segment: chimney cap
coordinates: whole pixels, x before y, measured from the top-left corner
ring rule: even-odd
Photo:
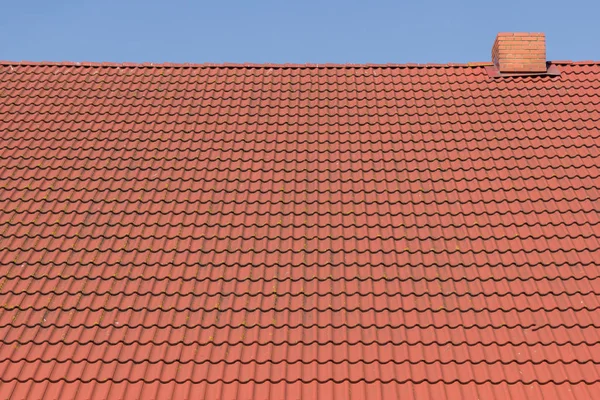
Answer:
[[[545,33],[539,32],[500,32],[496,35],[499,36],[525,36],[527,37],[532,36],[545,37]]]

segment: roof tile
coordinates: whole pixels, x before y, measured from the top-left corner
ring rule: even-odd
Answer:
[[[599,187],[600,63],[560,61],[560,77],[518,77],[490,80],[484,62],[465,65],[224,65],[0,62],[1,129],[5,136],[0,151],[0,392],[11,398],[289,398],[591,398],[600,388],[600,294]]]

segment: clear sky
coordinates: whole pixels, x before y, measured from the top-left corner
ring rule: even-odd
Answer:
[[[0,59],[42,61],[180,62],[367,63],[431,63],[489,61],[491,47],[497,31],[546,32],[549,60],[600,60],[600,0],[364,0],[225,0],[203,1],[163,0],[0,0]]]

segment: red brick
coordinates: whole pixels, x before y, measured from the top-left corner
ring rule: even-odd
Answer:
[[[516,33],[499,33],[494,43],[492,50],[492,62],[499,68],[500,72],[542,72],[546,70],[546,56],[545,35],[542,33],[526,33],[518,32]]]

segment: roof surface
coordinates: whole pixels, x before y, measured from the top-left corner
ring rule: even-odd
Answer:
[[[154,399],[440,398],[594,398],[600,391],[600,64],[561,62],[559,77],[489,78],[484,65],[400,66],[87,65],[4,62],[0,70],[0,398]]]

